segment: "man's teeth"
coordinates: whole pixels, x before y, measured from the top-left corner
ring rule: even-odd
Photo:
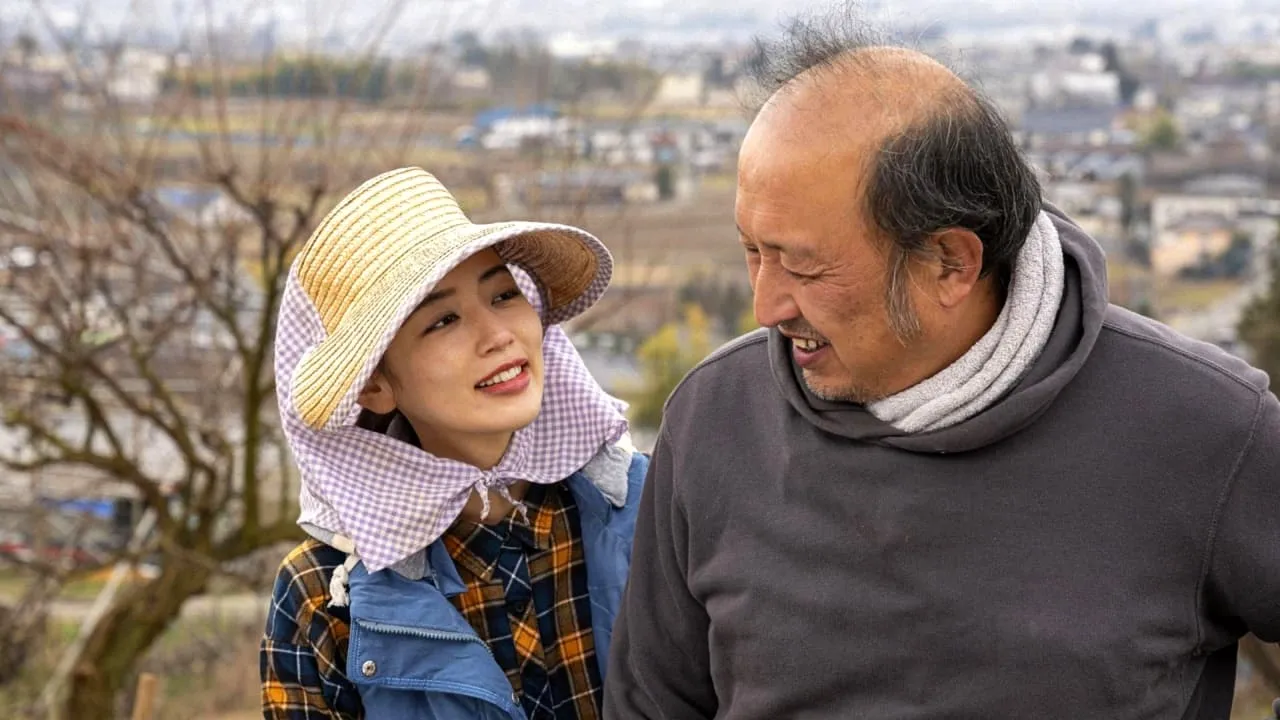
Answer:
[[[812,352],[824,346],[826,344],[820,341],[809,339],[802,339],[798,338],[793,340],[793,344],[798,348],[806,352]]]
[[[490,386],[511,380],[520,375],[523,371],[523,366],[519,366],[510,368],[491,377],[491,378],[480,383],[478,387],[485,387]]]

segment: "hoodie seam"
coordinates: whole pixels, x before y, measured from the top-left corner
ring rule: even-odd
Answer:
[[[1204,632],[1202,619],[1204,612],[1204,589],[1207,584],[1222,518],[1237,478],[1246,459],[1254,448],[1258,429],[1265,407],[1263,394],[1259,394],[1248,435],[1227,476],[1220,491],[1209,526],[1200,578],[1197,584],[1194,601],[1195,613],[1197,650],[1202,649],[1204,642]]]
[[[1132,339],[1166,349],[1184,358],[1216,371],[1220,374],[1234,381],[1257,395],[1262,395],[1262,389],[1229,369],[1215,362],[1161,339],[1141,334],[1118,326],[1109,321],[1103,321],[1103,328]]]

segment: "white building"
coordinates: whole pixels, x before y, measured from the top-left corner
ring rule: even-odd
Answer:
[[[663,76],[653,102],[655,106],[670,107],[694,106],[701,105],[704,98],[704,81],[701,72],[691,72],[689,73],[672,73]]]

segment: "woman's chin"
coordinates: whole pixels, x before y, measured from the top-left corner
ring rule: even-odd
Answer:
[[[513,398],[508,402],[502,403],[502,407],[493,408],[493,412],[488,413],[488,421],[495,426],[495,431],[506,432],[513,432],[521,430],[532,424],[540,414],[541,406],[541,393],[529,397]]]

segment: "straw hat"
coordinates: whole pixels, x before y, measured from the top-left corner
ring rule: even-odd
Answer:
[[[538,286],[544,325],[569,321],[595,303],[609,284],[613,259],[600,241],[582,229],[556,224],[524,222],[473,224],[460,209],[454,197],[433,175],[417,167],[397,169],[370,179],[346,196],[324,219],[294,260],[292,279],[310,303],[282,303],[279,330],[282,342],[304,342],[309,346],[287,381],[294,411],[307,427],[321,429],[350,423],[359,389],[365,384],[399,327],[443,276],[473,254],[490,247],[506,262],[524,269]],[[312,317],[291,317],[301,311]]]

